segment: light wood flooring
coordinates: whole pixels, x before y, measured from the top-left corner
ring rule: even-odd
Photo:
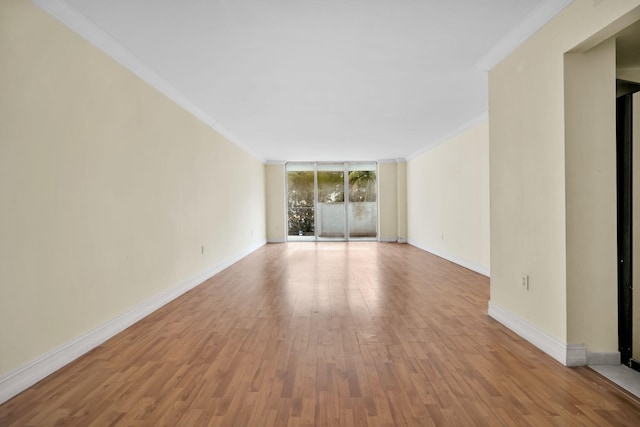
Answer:
[[[26,391],[0,406],[0,426],[189,426],[212,425],[239,426],[577,426],[640,426],[640,402],[586,367],[567,369],[487,316],[489,279],[408,245],[357,242],[353,243],[290,243],[265,246]]]

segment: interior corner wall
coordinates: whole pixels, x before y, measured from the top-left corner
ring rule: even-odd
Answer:
[[[486,275],[490,273],[489,188],[489,142],[488,121],[483,121],[465,132],[407,162],[407,215],[408,243]]]
[[[398,184],[397,163],[395,162],[378,162],[378,169],[379,195],[379,240],[383,242],[394,242],[398,240]]]
[[[589,352],[612,353],[617,351],[617,293],[616,156],[616,46],[614,38],[609,40],[583,53],[570,53],[565,55],[564,65],[565,71],[565,150],[567,281],[567,342],[585,344]]]
[[[398,242],[403,243],[407,243],[407,168],[407,163],[404,161],[397,161],[397,226]]]
[[[0,196],[2,207],[0,222],[0,376],[113,319],[136,306],[265,243],[265,165],[224,138],[27,0],[6,0],[0,3]]]
[[[567,259],[575,255],[567,253],[574,245],[567,245],[567,186],[565,182],[565,139],[564,54],[579,45],[614,28],[621,19],[634,18],[640,9],[640,1],[623,0],[581,1],[575,0],[489,72],[490,170],[491,196],[491,301],[534,328],[564,345],[568,343],[567,299],[572,297],[567,288]],[[608,260],[590,259],[583,262],[591,269],[607,268]],[[529,291],[521,289],[522,273],[529,275]]]
[[[285,242],[287,238],[286,219],[285,164],[266,164],[266,196],[267,206],[266,210],[267,232],[267,241],[271,243],[280,243]]]

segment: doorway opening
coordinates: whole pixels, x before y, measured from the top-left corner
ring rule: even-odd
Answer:
[[[634,287],[640,290],[640,233],[640,218],[635,218],[640,212],[640,183],[638,174],[634,174],[640,167],[640,152],[634,144],[638,139],[634,134],[638,127],[638,110],[640,110],[640,84],[617,79],[616,123],[617,189],[618,257],[618,332],[621,363],[640,371],[640,291],[634,292]]]

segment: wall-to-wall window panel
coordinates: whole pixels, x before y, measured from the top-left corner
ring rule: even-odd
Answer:
[[[377,180],[377,166],[376,162],[362,163],[339,162],[341,163],[288,163],[286,167],[287,183],[287,214],[288,240],[325,240],[376,239],[378,223]]]

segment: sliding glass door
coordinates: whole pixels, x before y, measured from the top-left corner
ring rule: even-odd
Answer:
[[[377,197],[377,167],[376,163],[350,163],[348,166],[348,191],[349,197],[348,210],[349,238],[369,239],[377,237],[378,210]]]
[[[297,165],[287,165],[287,183],[288,205],[287,213],[288,229],[288,235],[290,239],[294,236],[298,240],[315,240],[315,171],[313,165],[307,165],[303,164]]]
[[[332,163],[328,164],[316,164],[317,176],[317,238],[320,240],[345,240],[346,233],[345,206],[345,167],[344,163]]]
[[[364,163],[343,163],[288,163],[286,167],[288,203],[287,208],[288,240],[316,240],[320,241],[361,239],[370,240],[377,238],[378,207],[377,202],[377,166],[376,162]]]

